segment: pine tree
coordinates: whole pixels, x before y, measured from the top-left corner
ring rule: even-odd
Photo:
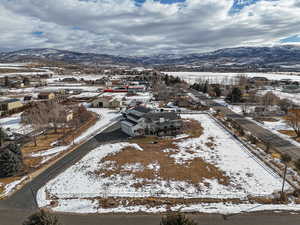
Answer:
[[[202,87],[202,92],[205,93],[209,92],[208,91],[208,82],[207,80],[204,84],[203,89]]]
[[[229,93],[227,97],[225,98],[229,101],[233,103],[236,103],[241,102],[242,98],[242,94],[241,90],[237,87],[236,87],[232,89],[231,93]]]
[[[197,223],[181,214],[171,214],[161,219],[160,225],[197,225]]]
[[[8,146],[8,149],[15,154],[21,159],[22,159],[22,154],[20,146],[14,143],[10,143]]]
[[[7,148],[3,148],[0,152],[0,177],[10,177],[15,175],[21,170],[23,166],[22,163],[21,158]]]
[[[9,80],[8,76],[5,76],[4,79],[4,86],[7,87],[9,86]]]
[[[45,212],[46,211],[42,210],[36,213],[35,213],[27,218],[27,220],[22,224],[25,225],[61,225],[61,224],[58,220],[56,216],[50,214]]]
[[[215,86],[214,89],[214,91],[216,95],[216,97],[220,97],[221,96],[221,92],[222,92],[219,86]]]

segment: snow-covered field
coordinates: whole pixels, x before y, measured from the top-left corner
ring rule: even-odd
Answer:
[[[23,67],[29,64],[27,63],[0,63],[0,68],[6,67],[4,68],[9,67],[9,68],[12,67],[19,67],[17,68],[22,67]]]
[[[265,77],[271,80],[291,79],[295,81],[300,81],[300,73],[297,77],[297,75],[291,75],[287,73],[235,73],[227,73],[207,72],[164,72],[162,73],[179,77],[192,84],[193,83],[197,82],[197,80],[202,79],[207,79],[217,83],[231,83],[232,79],[233,81],[236,76],[243,75],[245,75],[249,77]]]
[[[204,129],[204,133],[199,138],[186,138],[186,136],[175,138],[178,149],[161,149],[162,152],[170,152],[169,157],[173,159],[175,165],[188,165],[191,160],[201,158],[207,163],[215,166],[218,170],[223,171],[224,175],[229,177],[229,184],[222,184],[216,179],[205,179],[196,186],[188,182],[189,176],[185,181],[172,179],[166,180],[158,176],[154,179],[134,177],[132,173],[151,169],[154,173],[160,170],[161,165],[155,160],[146,166],[136,163],[126,164],[121,168],[129,173],[122,173],[105,176],[101,174],[95,175],[95,171],[100,169],[111,170],[115,167],[114,161],[103,161],[103,158],[111,155],[116,156],[121,153],[125,147],[130,147],[138,151],[145,151],[137,144],[124,142],[120,143],[102,145],[93,150],[80,161],[46,184],[38,193],[38,202],[41,207],[49,206],[51,200],[46,196],[58,197],[58,203],[52,210],[59,211],[83,213],[132,212],[144,211],[149,212],[163,212],[167,210],[165,205],[150,208],[142,205],[136,206],[122,206],[106,209],[102,208],[98,201],[90,198],[121,197],[140,197],[205,198],[233,198],[246,199],[248,195],[261,196],[268,196],[281,189],[281,178],[268,170],[261,163],[257,163],[257,159],[246,151],[243,146],[218,125],[209,115],[200,114],[198,115],[182,115],[187,119],[193,119],[199,121]],[[183,206],[175,206],[173,210],[187,210],[205,212],[228,212],[244,210],[254,205],[235,205],[215,203]],[[209,140],[214,140],[214,148],[207,145]],[[139,187],[134,184],[147,183]],[[286,189],[290,188],[287,184]]]

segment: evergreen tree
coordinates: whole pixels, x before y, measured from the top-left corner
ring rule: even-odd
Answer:
[[[233,103],[236,103],[241,102],[242,98],[242,94],[241,90],[237,87],[236,87],[232,89],[231,93],[229,93],[227,97],[225,98],[229,101]]]
[[[214,87],[214,90],[216,97],[220,97],[221,95],[221,90],[219,86],[218,85]]]
[[[21,159],[22,158],[22,154],[20,146],[14,143],[11,143],[8,145],[8,149],[15,154]]]
[[[7,87],[9,86],[9,80],[8,76],[5,76],[4,79],[4,86]]]
[[[203,93],[207,93],[208,91],[208,81],[206,81],[203,86],[202,91]]]
[[[160,225],[197,225],[197,223],[181,214],[171,214],[164,217],[163,217],[160,223]]]
[[[58,221],[57,217],[48,213],[43,210],[39,211],[40,212],[35,213],[29,217],[27,219],[23,224],[24,225],[60,225],[62,224]]]
[[[0,177],[8,177],[15,176],[22,168],[23,167],[22,162],[20,157],[19,157],[7,148],[5,148],[0,151]]]

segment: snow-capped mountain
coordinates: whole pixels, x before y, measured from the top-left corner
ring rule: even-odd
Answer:
[[[235,65],[239,66],[244,65],[273,66],[280,65],[300,65],[300,46],[284,45],[269,47],[244,47],[220,49],[212,52],[195,54],[161,54],[149,56],[132,56],[128,57],[124,56],[117,56],[105,54],[83,53],[53,49],[28,49],[11,52],[0,53],[0,61],[11,62],[16,61],[37,60],[42,59],[54,61],[63,61],[67,62],[91,64],[95,63],[100,64],[152,65],[208,65]]]
[[[42,48],[40,49],[26,49],[17,51],[0,53],[0,61],[12,61],[44,60],[58,61],[73,62],[73,63],[80,62],[78,63],[85,62],[91,62],[89,63],[97,62],[105,64],[120,63],[135,63],[135,61],[130,59],[131,58],[115,56],[104,54],[84,53],[62,50],[47,48]]]

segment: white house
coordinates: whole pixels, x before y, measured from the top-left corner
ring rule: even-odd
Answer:
[[[173,112],[157,112],[148,108],[142,106],[138,106],[134,108],[127,111],[125,115],[125,119],[121,123],[121,130],[130,136],[148,135],[152,135],[171,134],[178,133],[182,126],[182,122],[180,117],[177,113]]]

